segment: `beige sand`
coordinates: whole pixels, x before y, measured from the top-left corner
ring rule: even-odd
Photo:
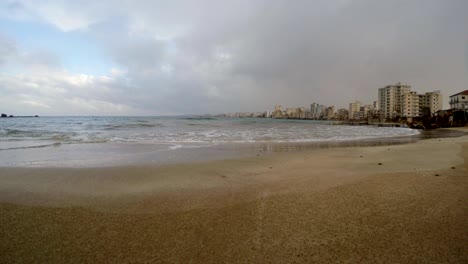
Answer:
[[[324,263],[328,262],[407,263],[468,263],[468,162],[468,137],[445,139],[433,139],[405,145],[372,147],[323,149],[244,159],[159,167],[152,166],[90,169],[36,169],[0,168],[0,263],[70,263],[124,262],[205,263]]]

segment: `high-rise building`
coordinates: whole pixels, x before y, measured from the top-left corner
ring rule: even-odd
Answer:
[[[312,119],[317,119],[318,117],[317,113],[319,104],[314,102],[314,103],[311,104],[310,109],[310,115]]]
[[[358,101],[356,101],[349,104],[349,109],[348,114],[349,112],[349,119],[354,119],[354,116],[355,112],[359,112],[361,107],[362,103]]]
[[[441,91],[435,91],[431,92],[426,92],[424,96],[425,98],[424,107],[428,108],[430,112],[430,114],[432,114],[440,110],[442,110],[442,106],[443,98],[441,93],[439,92]]]
[[[296,110],[296,118],[305,119],[306,117],[306,108],[304,107],[298,107]]]
[[[297,118],[297,108],[286,108],[286,117],[289,118]]]
[[[274,110],[271,115],[272,118],[283,118],[284,116],[282,109],[282,106],[280,105],[276,105]]]
[[[402,105],[402,95],[409,93],[411,90],[411,85],[402,84],[399,82],[394,85],[388,85],[384,87],[379,89],[378,93],[379,93],[378,99],[380,109],[381,117],[386,118],[392,118],[402,116],[402,111],[401,113]]]
[[[321,110],[320,112],[321,114],[320,118],[322,118],[326,117],[326,108],[328,108],[324,105],[320,105]]]
[[[413,91],[402,95],[402,100],[401,109],[402,117],[415,117],[422,116],[434,113],[442,109],[442,94],[439,92],[441,91],[427,92],[424,94],[418,94]]]
[[[403,117],[416,117],[421,115],[420,100],[420,95],[413,91],[402,95],[402,108],[401,112]]]

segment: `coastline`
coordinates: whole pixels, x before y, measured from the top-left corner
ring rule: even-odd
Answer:
[[[449,138],[432,138],[406,144],[377,146],[318,148],[218,161],[160,166],[141,165],[101,168],[0,168],[0,245],[0,262],[163,262],[193,262],[198,263],[233,262],[363,262],[447,262],[462,263],[468,261],[466,210],[468,183],[468,136]]]
[[[365,136],[361,138],[337,140],[329,139],[313,139],[309,141],[270,141],[203,143],[193,145],[181,143],[133,142],[100,142],[77,144],[64,143],[51,141],[39,141],[30,146],[30,142],[24,144],[20,141],[4,142],[3,148],[0,148],[0,168],[12,167],[37,168],[89,168],[106,167],[151,166],[162,166],[170,164],[200,163],[221,160],[239,159],[267,155],[282,152],[302,152],[317,149],[395,145],[412,143],[422,140],[434,138],[457,137],[468,134],[468,132],[460,129],[437,129],[435,130],[421,130],[412,135],[379,137],[374,138]]]

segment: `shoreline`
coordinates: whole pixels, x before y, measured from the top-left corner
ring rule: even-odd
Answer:
[[[341,262],[451,262],[462,263],[468,261],[466,210],[468,195],[468,136],[449,138],[431,138],[407,144],[376,146],[318,148],[228,160],[158,166],[143,165],[96,168],[0,168],[0,248],[1,262],[16,262],[20,259],[26,262],[212,262]]]
[[[279,152],[302,152],[317,149],[352,147],[381,146],[407,144],[433,138],[447,138],[468,135],[468,130],[461,128],[453,129],[421,130],[418,135],[375,138],[368,138],[336,141],[330,140],[303,142],[255,142],[233,143],[223,143],[196,147],[166,144],[120,143],[65,144],[55,143],[49,143],[28,148],[19,147],[11,149],[1,150],[0,168],[30,167],[39,168],[102,168],[155,165],[160,166],[175,164],[201,163],[219,160],[237,159],[268,155],[274,155]]]

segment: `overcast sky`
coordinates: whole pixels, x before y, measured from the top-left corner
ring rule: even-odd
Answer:
[[[224,0],[160,1],[110,0],[72,1],[2,0],[0,4],[0,112],[19,115],[33,114],[46,115],[162,115],[215,113],[271,110],[277,103],[287,107],[308,106],[313,102],[345,108],[350,101],[359,100],[367,104],[377,99],[377,88],[400,81],[409,84],[418,92],[442,90],[446,108],[449,95],[468,89],[468,0],[397,0],[387,1],[365,0],[283,0]]]

